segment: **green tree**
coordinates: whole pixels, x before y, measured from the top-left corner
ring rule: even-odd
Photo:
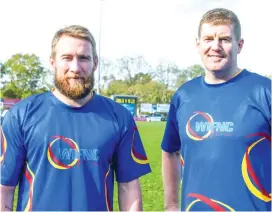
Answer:
[[[150,82],[151,80],[152,82],[152,76],[148,73],[143,73],[142,72],[135,74],[135,76],[131,79],[133,80],[131,80],[134,85],[139,84],[145,84]]]
[[[183,69],[177,74],[176,81],[176,88],[180,87],[181,85],[190,80],[199,76],[204,76],[205,72],[204,68],[201,66],[197,64],[196,64],[184,69]]]
[[[42,65],[39,58],[33,54],[15,54],[3,64],[3,77],[7,80],[3,84],[3,96],[6,97],[20,98],[24,98],[32,94],[39,93],[48,90],[48,83],[46,79],[48,72]]]
[[[105,90],[104,91],[104,95],[110,97],[111,95],[120,94],[127,94],[125,95],[131,94],[129,90],[129,86],[125,81],[121,80],[114,80],[110,82],[107,89]]]
[[[155,80],[160,83],[162,88],[160,89],[159,100],[160,101],[156,103],[168,103],[170,102],[169,95],[171,95],[175,89],[175,85],[176,77],[181,71],[181,69],[173,62],[168,61],[164,60],[161,60],[159,64],[157,66],[153,75]]]
[[[119,71],[120,75],[124,77],[122,78],[130,85],[131,85],[135,82],[133,82],[134,75],[141,72],[146,73],[148,73],[150,70],[151,69],[149,64],[146,61],[143,56],[140,56],[136,57],[123,57],[117,60],[116,63],[116,67]]]
[[[169,90],[165,91],[165,86],[162,84],[156,81],[150,81],[149,83],[143,84],[137,84],[133,86],[134,94],[134,95],[138,96],[138,103],[150,103],[154,104],[159,103],[169,103],[174,92],[174,91]]]
[[[176,75],[180,73],[181,71],[181,69],[173,62],[168,61],[164,60],[161,60],[159,64],[157,66],[155,70],[152,74],[153,75],[155,80],[165,85],[166,89],[171,88],[175,85],[175,83]]]
[[[103,58],[99,61],[99,66],[100,66],[98,71],[100,71],[100,87],[101,91],[105,90],[109,83],[113,80],[115,80],[115,78],[114,74],[113,74],[115,70],[114,63],[110,60]],[[97,81],[96,83],[98,83]]]

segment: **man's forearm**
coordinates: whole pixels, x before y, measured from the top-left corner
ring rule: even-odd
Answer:
[[[142,211],[142,198],[140,185],[138,179],[125,183],[119,183],[118,186],[118,193],[119,207],[120,211]]]
[[[13,209],[13,203],[15,187],[10,186],[6,186],[0,185],[0,190],[1,200],[0,204],[1,211],[12,211]]]
[[[179,153],[175,152],[176,153],[168,153],[163,151],[162,154],[162,174],[164,189],[164,196],[165,210],[171,210],[171,211],[175,210],[179,210],[179,190],[180,180],[181,168],[179,156]]]

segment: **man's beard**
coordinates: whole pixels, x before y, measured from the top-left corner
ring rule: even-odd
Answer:
[[[93,70],[88,78],[86,78],[76,76],[72,78],[80,78],[83,82],[74,83],[72,87],[69,83],[69,78],[57,77],[56,70],[55,72],[54,83],[56,88],[64,95],[70,99],[74,100],[78,100],[83,98],[90,94],[94,86],[94,81],[95,81],[94,77],[94,73]]]

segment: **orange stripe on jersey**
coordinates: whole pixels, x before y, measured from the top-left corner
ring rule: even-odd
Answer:
[[[110,168],[111,164],[110,163],[108,170],[105,175],[104,183],[105,187],[105,195],[107,210],[109,211],[113,211],[110,201],[109,197],[109,193],[107,183],[107,178],[110,172]]]
[[[133,133],[131,148],[131,155],[134,161],[139,164],[148,164],[149,162],[146,156],[140,154],[135,151],[134,145],[135,137],[135,133],[137,129],[136,126]]]
[[[213,209],[213,210],[218,211],[225,211],[225,209],[215,202],[207,197],[199,194],[191,193],[189,194],[188,195],[188,196],[193,197],[194,197],[199,200],[205,203]]]
[[[7,148],[7,143],[6,138],[2,129],[2,126],[1,128],[1,133],[0,131],[1,136],[0,134],[1,138],[1,150],[2,154],[0,158],[0,159],[1,164],[4,160],[4,158]]]
[[[183,167],[184,165],[184,160],[181,154],[180,155],[180,162]]]
[[[27,167],[26,165],[25,174],[26,178],[29,183],[30,188],[29,191],[29,196],[28,200],[27,205],[24,211],[32,211],[33,198],[34,182],[35,177],[28,164],[29,163],[26,163]]]
[[[269,194],[264,188],[261,184],[254,171],[252,167],[249,159],[249,155],[251,151],[257,144],[266,139],[266,137],[263,137],[256,141],[248,147],[244,155],[242,162],[242,167],[241,165],[242,172],[242,176],[247,187],[253,195],[262,200],[266,202],[270,202],[272,199],[272,193]],[[251,181],[251,177],[254,182],[258,187],[258,189]]]

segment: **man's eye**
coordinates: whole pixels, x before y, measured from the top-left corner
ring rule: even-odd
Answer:
[[[71,60],[72,58],[68,56],[65,56],[61,58],[64,60]]]
[[[90,60],[90,58],[85,56],[82,56],[78,58],[81,60]]]
[[[220,39],[225,42],[229,42],[230,40],[226,38],[222,38],[224,39]]]

